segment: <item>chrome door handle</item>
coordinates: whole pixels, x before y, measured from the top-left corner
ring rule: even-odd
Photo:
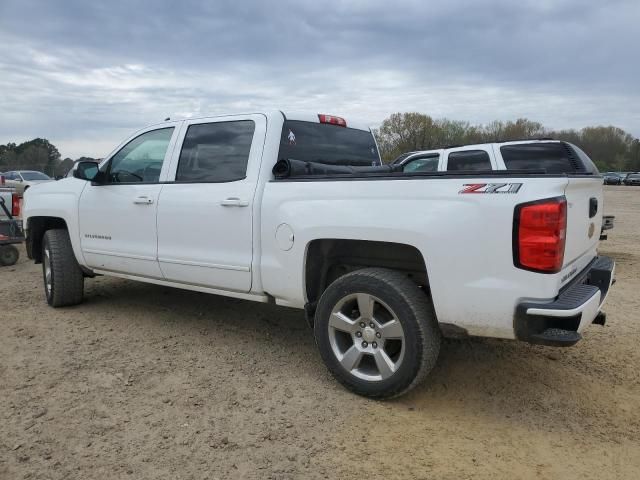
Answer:
[[[236,197],[230,197],[225,199],[220,202],[220,205],[225,206],[246,207],[249,205],[249,202],[245,200],[241,200],[240,198]]]
[[[145,196],[139,196],[134,198],[133,203],[135,204],[148,205],[153,204],[154,200],[152,198]]]

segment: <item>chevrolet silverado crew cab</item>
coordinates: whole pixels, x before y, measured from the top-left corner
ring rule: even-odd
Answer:
[[[613,279],[614,261],[597,253],[603,206],[601,175],[581,149],[564,142],[549,142],[557,164],[552,171],[538,168],[405,172],[381,163],[372,131],[336,116],[286,114],[278,111],[171,121],[145,128],[122,143],[101,164],[79,162],[71,177],[26,191],[24,210],[28,255],[43,266],[45,299],[53,308],[81,303],[85,277],[104,275],[303,309],[324,362],[336,379],[358,394],[380,398],[399,395],[415,386],[435,366],[442,336],[485,336],[559,346],[575,345],[587,325],[605,321],[600,311]],[[522,155],[533,155],[525,144]]]

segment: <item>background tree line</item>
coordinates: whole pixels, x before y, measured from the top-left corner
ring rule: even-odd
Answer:
[[[75,162],[70,158],[62,159],[58,149],[46,139],[37,138],[20,144],[10,143],[4,145],[0,145],[0,172],[4,172],[16,170],[34,170],[42,172],[53,178],[60,176],[65,175]],[[82,157],[77,160],[93,160],[89,157]]]
[[[584,150],[592,159],[601,171],[640,171],[640,140],[621,129],[613,126],[598,126],[586,127],[580,130],[553,130],[545,128],[541,123],[522,118],[508,122],[496,121],[486,124],[473,125],[468,122],[445,119],[435,119],[425,114],[410,112],[406,113],[395,113],[388,117],[375,132],[381,154],[385,162],[391,161],[403,152],[443,148],[448,146],[490,142],[542,138],[549,137],[574,143]]]
[[[522,118],[514,121],[494,121],[490,123],[474,125],[468,122],[445,119],[434,119],[428,115],[414,112],[395,113],[385,119],[375,133],[383,160],[389,162],[401,154],[409,151],[434,149],[457,145],[548,137],[571,142],[581,147],[594,161],[601,171],[640,171],[640,140],[621,129],[613,126],[598,126],[586,127],[580,130],[553,130],[545,128],[541,123]],[[20,144],[10,143],[0,146],[0,172],[15,170],[35,170],[43,172],[52,177],[63,175],[70,169],[75,161],[69,158],[62,159],[58,149],[46,139],[37,138]],[[77,160],[92,160],[89,156]]]

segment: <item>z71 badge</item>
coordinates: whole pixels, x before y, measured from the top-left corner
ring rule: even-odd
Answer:
[[[516,194],[523,184],[521,183],[479,183],[475,184],[463,184],[463,189],[458,192],[461,194]]]

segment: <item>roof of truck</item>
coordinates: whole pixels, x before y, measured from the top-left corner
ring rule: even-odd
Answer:
[[[352,128],[367,131],[371,130],[370,126],[364,122],[356,120],[352,120],[343,116],[330,113],[321,112],[301,111],[263,110],[265,111],[252,111],[238,112],[219,114],[214,114],[191,116],[181,116],[167,117],[165,121],[199,120],[214,119],[225,117],[231,117],[243,115],[259,114],[267,117],[268,119],[276,117],[283,117],[287,120],[312,122],[315,123],[320,123],[320,115],[324,115],[341,118],[345,120],[347,128]],[[159,122],[160,125],[165,122]]]

